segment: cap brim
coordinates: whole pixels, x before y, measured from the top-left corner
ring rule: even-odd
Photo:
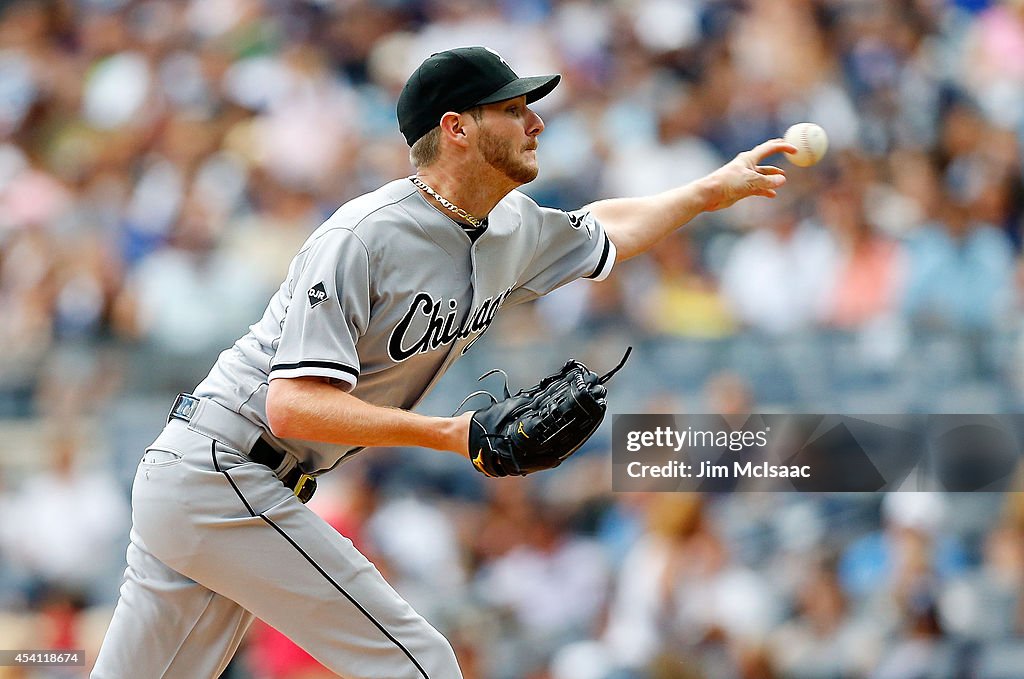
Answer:
[[[528,103],[534,102],[550,93],[559,83],[561,76],[557,74],[553,75],[536,76],[520,78],[509,83],[490,95],[478,101],[476,105],[490,104],[515,98],[525,95]]]

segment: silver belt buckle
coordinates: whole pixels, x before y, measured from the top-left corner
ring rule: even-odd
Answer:
[[[190,421],[199,405],[200,401],[198,398],[189,394],[179,393],[176,398],[168,417],[168,421],[173,418]]]

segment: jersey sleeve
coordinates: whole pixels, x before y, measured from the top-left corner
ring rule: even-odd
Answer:
[[[349,230],[337,230],[319,238],[296,257],[289,275],[291,299],[283,318],[280,339],[270,370],[269,379],[314,376],[336,379],[352,388],[357,382],[360,369],[356,343],[368,326],[370,307],[369,260],[365,244]]]
[[[524,225],[529,225],[533,219],[540,231],[536,250],[523,276],[519,287],[510,299],[510,303],[519,303],[542,296],[578,278],[602,280],[609,275],[613,267],[616,255],[615,247],[598,221],[588,211],[580,210],[572,212],[540,207],[533,203],[533,209],[524,211]]]

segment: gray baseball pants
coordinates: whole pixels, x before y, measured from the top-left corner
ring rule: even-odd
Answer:
[[[239,450],[249,450],[254,439],[251,423],[205,399],[206,415],[189,422],[172,420],[142,458],[133,484],[133,524],[124,581],[117,606],[91,675],[92,679],[216,678],[225,669],[255,615],[282,632],[332,671],[348,679],[461,679],[461,674],[451,644],[390,587],[374,566],[345,538],[297,500],[268,467],[248,460]],[[212,431],[211,424],[222,431],[235,429],[226,435]]]

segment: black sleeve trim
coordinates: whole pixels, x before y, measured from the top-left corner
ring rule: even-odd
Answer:
[[[604,234],[604,242],[603,251],[598,265],[592,274],[589,275],[585,278],[592,279],[598,277],[604,270],[610,251],[610,240],[606,234]]]
[[[359,377],[359,370],[355,368],[345,364],[327,361],[310,360],[291,363],[286,363],[276,364],[271,367],[271,372],[282,370],[289,370],[305,368],[323,368],[347,373],[355,377]]]

